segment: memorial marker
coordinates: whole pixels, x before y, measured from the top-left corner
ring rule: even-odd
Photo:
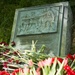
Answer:
[[[30,49],[32,41],[33,39],[34,41],[38,40],[37,44],[36,45],[36,46],[39,50],[40,48],[43,44],[46,45],[46,53],[49,53],[51,51],[57,56],[64,56],[70,52],[71,42],[71,33],[72,17],[72,13],[68,2],[61,2],[63,3],[58,3],[46,5],[40,6],[32,7],[17,9],[15,13],[14,21],[13,26],[11,38],[10,42],[13,41],[17,42],[16,43],[16,48],[18,48],[22,50],[29,49]]]

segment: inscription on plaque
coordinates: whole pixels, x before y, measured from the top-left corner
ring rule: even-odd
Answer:
[[[30,34],[28,35],[32,34],[36,34],[47,33],[56,32],[57,30],[57,23],[58,19],[59,7],[52,7],[54,8],[50,7],[48,8],[41,8],[36,10],[35,8],[35,10],[31,10],[21,11],[19,13],[18,26],[17,36],[18,35],[27,35]]]

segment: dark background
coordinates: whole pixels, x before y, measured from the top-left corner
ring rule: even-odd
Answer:
[[[71,53],[75,53],[75,0],[0,0],[0,42],[4,41],[5,42],[9,43],[10,38],[11,34],[12,27],[14,18],[15,10],[15,9],[28,7],[40,5],[49,4],[60,2],[62,2],[69,1],[72,11],[73,15],[73,19],[72,32],[72,48]]]

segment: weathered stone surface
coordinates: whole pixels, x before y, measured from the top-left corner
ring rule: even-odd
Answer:
[[[38,41],[36,45],[36,46],[38,50],[44,43],[46,45],[46,49],[45,51],[46,53],[50,53],[51,50],[56,56],[62,55],[60,56],[64,56],[70,52],[71,40],[71,28],[70,30],[72,23],[72,15],[70,7],[68,2],[64,2],[62,3],[56,3],[51,5],[47,5],[34,7],[27,8],[17,9],[15,13],[15,16],[13,26],[11,38],[10,42],[13,41],[17,42],[16,43],[16,48],[24,50],[26,49],[30,49],[32,41],[33,39],[34,41],[38,40]]]
[[[75,37],[73,40],[73,43],[75,43]]]
[[[36,8],[35,10],[33,9],[29,11],[30,10],[24,11],[20,11],[19,13],[18,24],[17,33],[18,37],[20,35],[26,35],[37,34],[48,33],[52,33],[57,31],[57,27],[58,17],[59,11],[59,7],[46,7],[48,8],[44,7],[46,8],[41,7],[43,8],[38,9],[40,8]]]

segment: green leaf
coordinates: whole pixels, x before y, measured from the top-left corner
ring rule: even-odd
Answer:
[[[65,62],[65,60],[63,60],[62,64],[59,64],[59,68],[56,74],[57,75],[63,75],[62,72],[63,67]],[[58,60],[58,62],[59,62],[59,61]]]
[[[49,75],[55,75],[56,71],[56,70],[57,58],[55,58],[54,62],[51,68]]]

